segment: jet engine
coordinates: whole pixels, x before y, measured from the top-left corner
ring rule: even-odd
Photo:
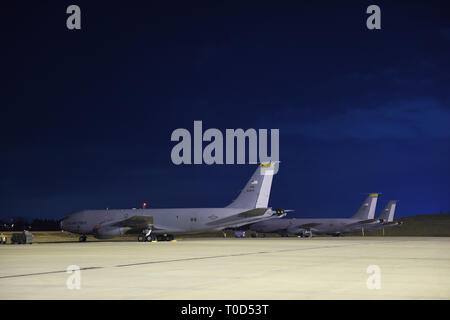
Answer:
[[[94,234],[95,238],[100,239],[108,239],[122,235],[130,228],[116,227],[111,227],[105,226],[103,227],[99,226],[101,227],[94,229]]]

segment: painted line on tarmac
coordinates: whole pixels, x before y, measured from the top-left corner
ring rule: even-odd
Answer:
[[[155,264],[176,262],[201,260],[222,258],[239,256],[243,256],[261,254],[267,254],[283,252],[287,252],[302,251],[320,249],[336,248],[354,246],[368,244],[370,243],[350,243],[352,244],[338,245],[319,246],[302,248],[289,249],[285,249],[269,251],[264,251],[244,253],[237,254],[223,255],[214,256],[198,257],[177,259],[142,262],[138,263],[124,264],[113,266],[118,268],[122,267],[137,266],[142,265]],[[391,243],[394,241],[384,241],[381,243]]]
[[[242,256],[260,254],[269,253],[271,252],[253,252],[249,253],[244,253],[238,254],[224,255],[212,256],[200,257],[186,258],[178,259],[166,260],[152,261],[137,263],[127,264],[117,265],[113,267],[125,267],[143,265],[151,264],[168,263],[174,262],[189,261],[201,260],[212,259],[229,257]]]
[[[63,273],[67,273],[67,271],[66,270],[62,271],[61,270],[59,271],[54,271],[35,273],[24,274],[14,275],[4,276],[0,276],[0,279],[11,278],[21,277],[32,276],[41,275],[52,274]],[[80,271],[97,269],[101,269],[105,267],[87,267],[85,268],[80,268]]]
[[[236,254],[223,255],[213,256],[199,257],[187,258],[167,260],[161,260],[144,262],[127,264],[123,264],[114,266],[115,267],[124,267],[144,265],[152,264],[169,263],[173,262],[190,261],[201,260],[212,259],[232,257],[241,256],[255,255],[260,254],[266,254],[282,252],[299,251],[308,250],[321,249],[341,247],[346,247],[355,245],[359,244],[346,244],[348,245],[330,246],[310,247],[304,248],[288,249],[269,251],[264,251],[252,252]]]
[[[245,256],[261,254],[265,254],[281,252],[292,251],[306,250],[327,248],[342,247],[350,246],[356,244],[347,244],[349,245],[330,246],[312,247],[281,250],[269,251],[263,251],[242,253],[236,254],[223,255],[200,257],[195,257],[178,259],[150,261],[146,262],[126,264],[112,266],[117,268],[135,266],[143,265],[156,264],[176,262],[189,261],[202,260],[222,258],[241,256]],[[23,274],[3,276],[0,276],[0,279],[14,278],[31,276],[46,275],[51,274],[66,273],[66,270],[53,271],[34,273]],[[80,271],[89,270],[103,269],[107,267],[87,267],[83,268],[80,268]]]
[[[202,260],[223,258],[241,256],[245,256],[261,254],[267,254],[283,252],[290,252],[311,250],[320,249],[324,249],[346,247],[360,245],[365,243],[351,243],[353,244],[340,245],[336,245],[320,246],[301,248],[289,249],[285,249],[269,251],[263,251],[242,253],[236,254],[223,255],[200,257],[184,258],[180,259],[164,260],[151,261],[145,262],[126,264],[116,265],[112,267],[118,268],[134,266],[154,264],[169,263],[175,262],[190,261]],[[66,270],[61,271],[54,271],[34,273],[23,274],[3,276],[0,276],[0,279],[14,278],[32,276],[52,274],[62,273],[66,273]],[[88,267],[80,268],[80,271],[102,269],[107,267],[100,267]],[[394,241],[386,241],[382,243],[391,243]]]

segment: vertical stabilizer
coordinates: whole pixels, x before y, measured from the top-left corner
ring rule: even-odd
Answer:
[[[369,194],[359,209],[354,215],[352,218],[355,219],[365,220],[372,219],[374,218],[376,206],[378,198],[378,193],[371,193],[373,194]]]
[[[243,208],[247,209],[260,208],[267,208],[269,200],[272,182],[274,174],[277,172],[276,167],[279,163],[269,163],[267,164],[260,164],[237,198],[227,207],[230,208]]]
[[[378,218],[381,219],[383,219],[384,222],[391,222],[394,220],[394,216],[396,207],[397,200],[390,200],[384,209],[380,214]]]

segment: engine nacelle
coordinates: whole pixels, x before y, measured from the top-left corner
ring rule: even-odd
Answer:
[[[127,231],[126,228],[120,227],[101,227],[94,230],[94,234],[95,238],[100,239],[108,239],[116,237],[122,235]]]

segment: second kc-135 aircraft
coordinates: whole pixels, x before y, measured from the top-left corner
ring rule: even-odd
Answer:
[[[282,235],[296,234],[302,237],[312,237],[313,233],[320,234],[329,234],[337,236],[354,229],[358,230],[379,224],[383,221],[379,219],[374,219],[375,212],[378,196],[377,192],[372,194],[369,194],[357,212],[350,218],[337,219],[335,218],[312,218],[273,219],[262,221],[245,226],[249,230],[261,233],[278,233]]]
[[[398,200],[392,200],[388,202],[388,203],[381,213],[379,214],[378,219],[382,221],[378,224],[370,224],[372,225],[365,226],[365,230],[369,231],[372,230],[376,230],[388,228],[393,227],[398,227],[400,226],[404,223],[400,221],[393,221]],[[360,230],[355,230],[358,231]]]
[[[272,162],[267,164],[260,164],[237,198],[229,206],[222,208],[185,208],[163,209],[130,209],[108,210],[85,210],[71,214],[61,220],[61,229],[80,234],[80,242],[86,241],[86,235],[93,235],[97,238],[104,239],[112,238],[131,231],[141,232],[137,241],[152,241],[156,239],[160,241],[173,240],[173,234],[180,233],[193,233],[222,230],[228,228],[234,228],[271,218],[284,216],[289,210],[272,209],[268,207],[271,186],[277,163]]]

